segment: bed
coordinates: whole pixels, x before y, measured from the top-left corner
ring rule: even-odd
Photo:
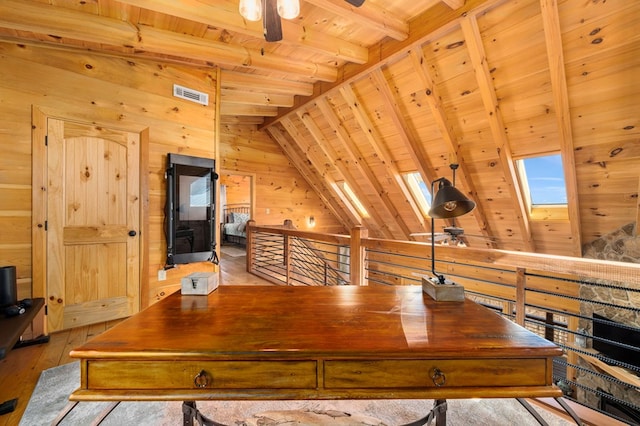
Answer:
[[[231,244],[246,245],[246,223],[250,217],[250,206],[247,204],[226,204],[223,209],[222,238],[222,242]]]

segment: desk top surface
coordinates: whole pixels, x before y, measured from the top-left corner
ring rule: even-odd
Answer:
[[[559,356],[562,352],[557,346],[493,312],[469,300],[462,302],[434,302],[417,286],[387,287],[383,286],[289,287],[265,286],[222,286],[207,296],[183,296],[178,292],[126,320],[71,352],[71,356],[84,359],[101,358],[136,358],[175,359],[179,358],[254,359],[315,357],[374,358],[381,356],[396,358],[423,356],[449,358],[463,356],[467,358],[504,357],[517,358]]]

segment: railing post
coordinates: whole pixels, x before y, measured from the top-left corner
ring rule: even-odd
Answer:
[[[516,299],[515,308],[516,306],[515,322],[523,327],[525,324],[525,320],[526,314],[525,305],[526,283],[525,268],[516,268]]]
[[[247,221],[246,226],[246,268],[247,272],[251,272],[253,270],[254,250],[254,243],[253,245],[254,234],[252,229],[256,222],[252,219]]]
[[[350,274],[351,284],[363,286],[369,284],[366,282],[365,263],[365,250],[362,244],[362,239],[368,238],[368,230],[361,226],[355,226],[350,233]]]
[[[283,259],[285,271],[285,275],[286,285],[290,285],[290,278],[292,274],[291,267],[292,269],[292,262],[290,262],[291,246],[291,241],[289,235],[285,234],[283,244],[284,244],[283,251],[284,258]],[[294,229],[293,223],[290,219],[286,219],[283,223],[283,227],[286,229]]]

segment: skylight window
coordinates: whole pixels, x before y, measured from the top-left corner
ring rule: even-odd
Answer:
[[[422,213],[424,217],[428,217],[428,213],[430,209],[430,202],[431,196],[428,188],[421,176],[419,172],[405,173],[403,177],[414,199]]]
[[[567,203],[567,194],[562,159],[560,154],[553,155],[527,158],[518,161],[518,167],[520,171],[524,189],[529,196],[529,204],[531,208],[546,206],[551,206],[566,207]]]
[[[342,182],[337,182],[343,193],[347,197],[351,204],[357,211],[362,218],[368,218],[369,214],[364,206],[350,187],[346,182],[340,181]]]

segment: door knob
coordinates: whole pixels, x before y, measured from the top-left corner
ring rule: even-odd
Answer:
[[[137,234],[135,230],[130,230],[128,233],[128,235],[132,237],[136,236],[136,234]]]

